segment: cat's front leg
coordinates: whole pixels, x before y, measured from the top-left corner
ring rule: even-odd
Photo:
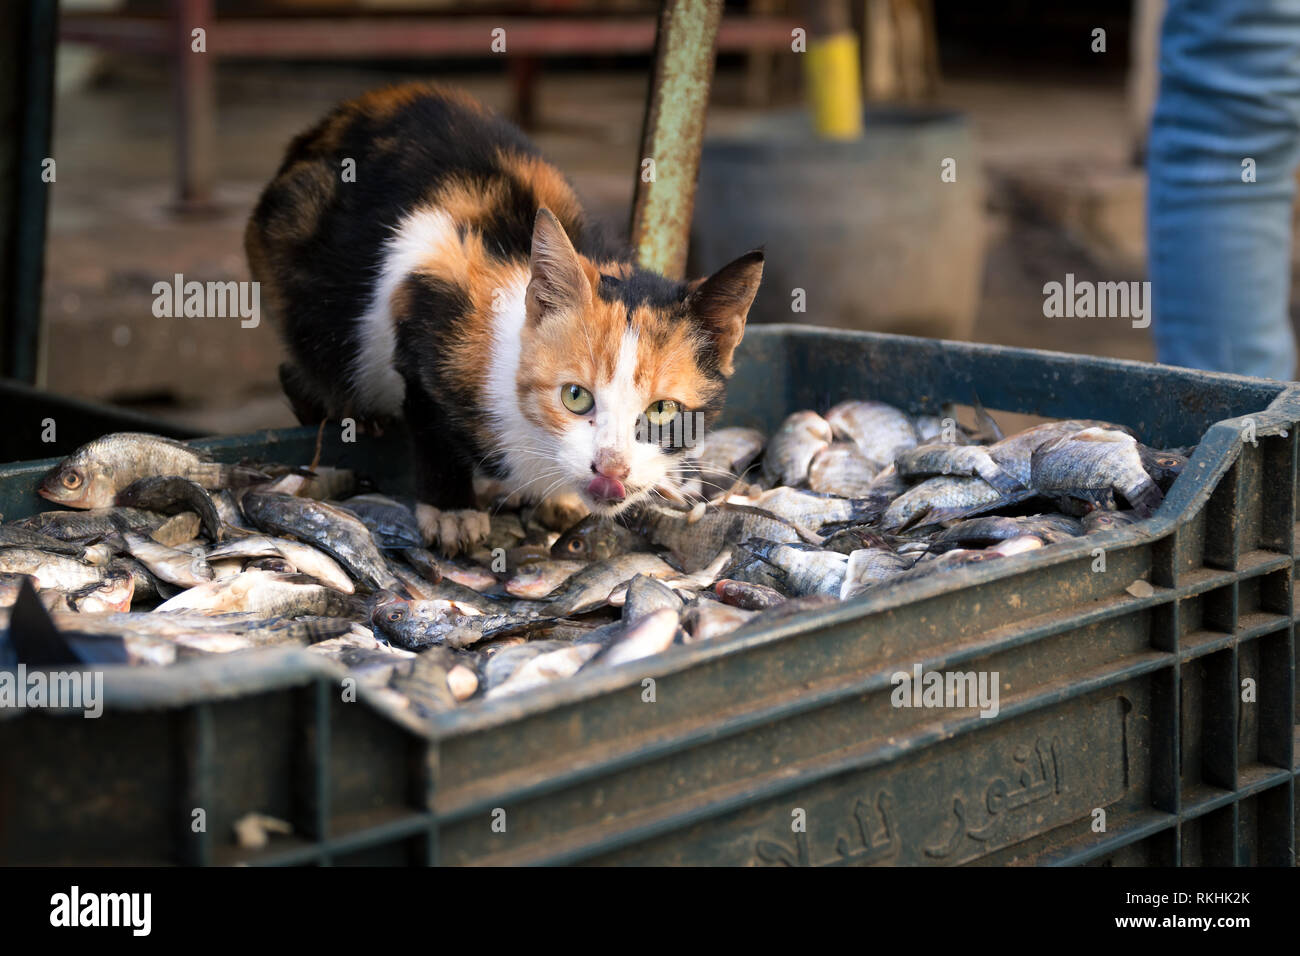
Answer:
[[[448,557],[470,551],[486,540],[490,532],[489,515],[476,509],[471,468],[462,449],[461,440],[436,403],[420,389],[408,386],[404,415],[411,438],[418,501],[416,518],[426,544],[437,548]]]

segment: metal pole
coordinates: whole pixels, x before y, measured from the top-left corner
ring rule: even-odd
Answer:
[[[174,60],[177,198],[179,210],[185,212],[203,212],[210,206],[212,198],[213,168],[216,113],[213,80],[213,59],[218,53],[211,48],[212,0],[173,0],[173,32],[171,40]],[[201,31],[201,42],[195,31]]]
[[[714,64],[716,39],[724,3],[720,0],[663,0],[659,17],[654,66],[644,120],[631,225],[631,237],[639,266],[673,278],[684,276],[702,139]]]
[[[0,359],[0,374],[33,385],[40,375],[41,305],[48,198],[53,185],[46,180],[46,158],[50,158],[54,83],[54,55],[58,15],[57,0],[29,0],[23,3],[0,4],[0,114],[10,135],[0,139]]]

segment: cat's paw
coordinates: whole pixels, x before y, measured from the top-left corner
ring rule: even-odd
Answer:
[[[589,514],[589,510],[576,492],[568,492],[550,496],[536,506],[533,515],[534,519],[548,529],[557,532],[566,531]]]
[[[490,518],[487,513],[475,510],[441,510],[420,502],[416,507],[416,518],[426,544],[431,547],[437,547],[441,553],[449,557],[472,550],[486,540],[491,530]]]

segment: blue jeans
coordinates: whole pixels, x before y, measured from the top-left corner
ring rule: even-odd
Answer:
[[[1295,377],[1296,347],[1289,317],[1292,216],[1296,168],[1300,155],[1300,0],[1170,0],[1162,29],[1159,92],[1149,140],[1148,241],[1157,358],[1164,363],[1286,380]],[[1250,163],[1253,159],[1254,182],[1243,181]]]

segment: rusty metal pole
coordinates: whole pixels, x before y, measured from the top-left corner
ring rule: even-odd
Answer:
[[[639,266],[676,279],[684,275],[706,112],[714,65],[716,41],[724,0],[663,0],[659,17],[654,64],[643,126],[630,233]]]
[[[211,206],[212,194],[216,112],[213,80],[215,52],[209,47],[213,8],[212,0],[173,0],[171,46],[174,59],[177,207],[180,212],[204,212]],[[195,31],[203,31],[196,38]]]

